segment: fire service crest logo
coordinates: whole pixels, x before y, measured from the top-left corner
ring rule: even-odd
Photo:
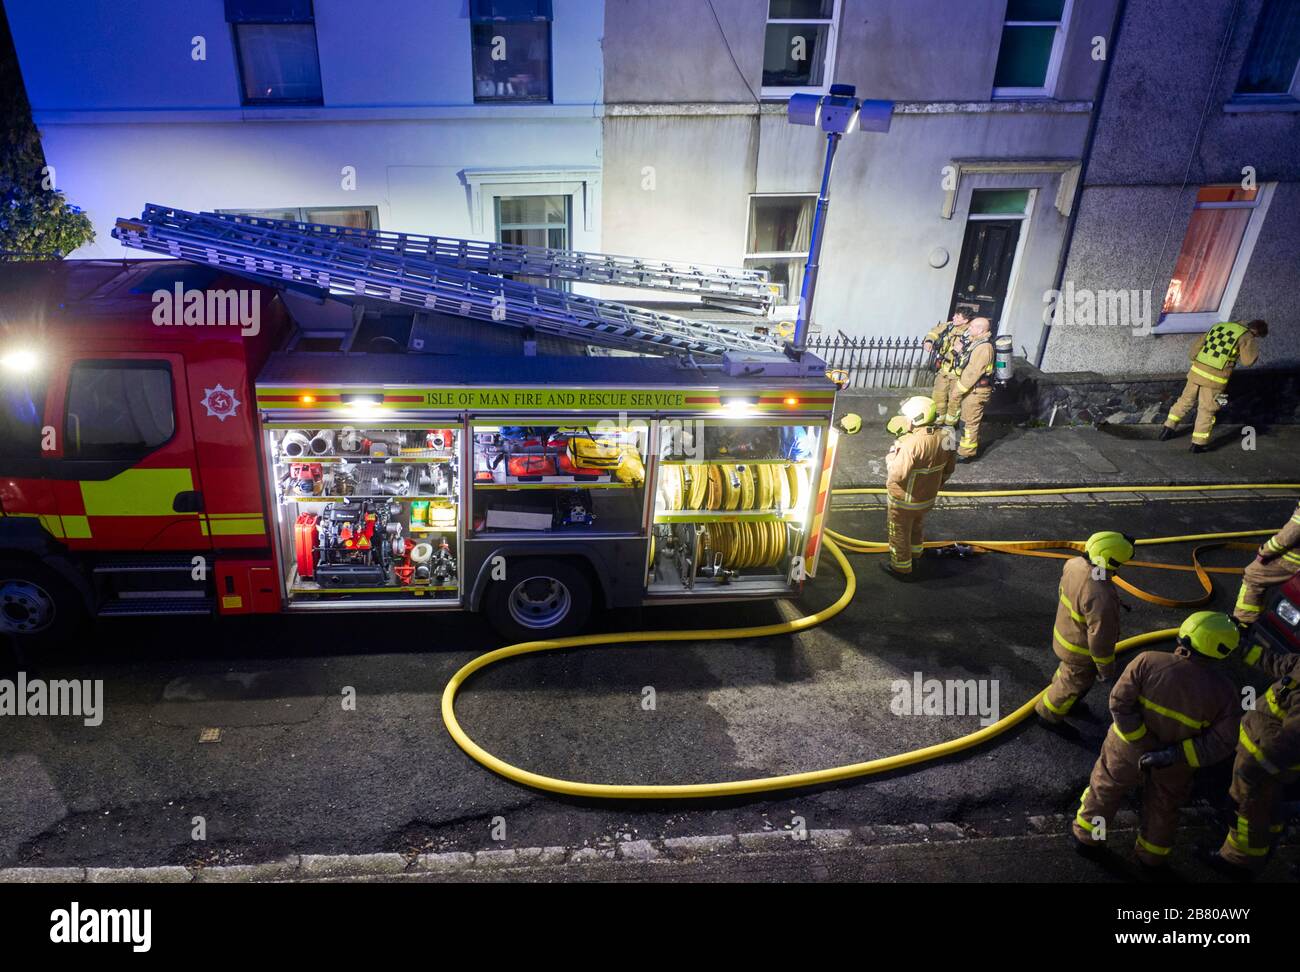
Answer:
[[[215,388],[205,388],[205,395],[201,402],[206,409],[209,416],[224,422],[226,418],[236,416],[238,407],[242,404],[233,391],[225,388],[219,383]]]

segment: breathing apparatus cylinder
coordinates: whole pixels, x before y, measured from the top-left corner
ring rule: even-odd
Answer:
[[[999,335],[995,340],[995,378],[998,384],[1004,384],[1010,379],[1012,372],[1012,362],[1014,347],[1014,340],[1012,334]]]

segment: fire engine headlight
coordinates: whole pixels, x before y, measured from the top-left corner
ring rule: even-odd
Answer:
[[[35,371],[39,364],[40,359],[36,352],[29,349],[13,349],[0,356],[0,365],[7,371],[22,374],[27,374]]]
[[[1293,627],[1300,626],[1300,608],[1286,599],[1281,599],[1277,604],[1275,609],[1278,616],[1285,622]]]
[[[756,410],[758,403],[758,399],[754,397],[729,397],[723,400],[723,407],[726,413],[733,416],[740,416],[753,414]]]
[[[342,394],[341,399],[343,404],[347,406],[351,414],[360,417],[373,416],[379,413],[381,401],[378,397],[369,395]]]

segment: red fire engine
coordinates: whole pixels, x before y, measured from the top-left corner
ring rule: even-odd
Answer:
[[[793,596],[815,570],[834,455],[836,386],[815,357],[782,347],[762,329],[730,329],[513,281],[508,273],[676,291],[763,311],[773,300],[762,273],[150,208],[115,232],[124,243],[175,259],[14,264],[4,268],[0,484],[0,632],[55,637],[86,616],[235,614],[346,610],[481,610],[511,638],[571,632],[594,607]]]

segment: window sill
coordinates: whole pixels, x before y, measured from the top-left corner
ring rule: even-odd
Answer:
[[[289,109],[302,108],[325,107],[322,99],[309,100],[279,99],[261,99],[259,100],[246,100],[240,103],[242,108],[253,109],[268,109],[285,108]]]
[[[794,94],[804,94],[825,95],[829,93],[829,85],[821,86],[800,86],[784,87],[762,86],[760,90],[760,99],[765,102],[787,102]]]
[[[1289,96],[1278,96],[1274,98],[1235,99],[1225,103],[1222,110],[1226,113],[1291,113],[1300,112],[1300,100]]]
[[[1151,331],[1152,335],[1203,333],[1215,324],[1224,319],[1218,312],[1205,312],[1164,315]]]

